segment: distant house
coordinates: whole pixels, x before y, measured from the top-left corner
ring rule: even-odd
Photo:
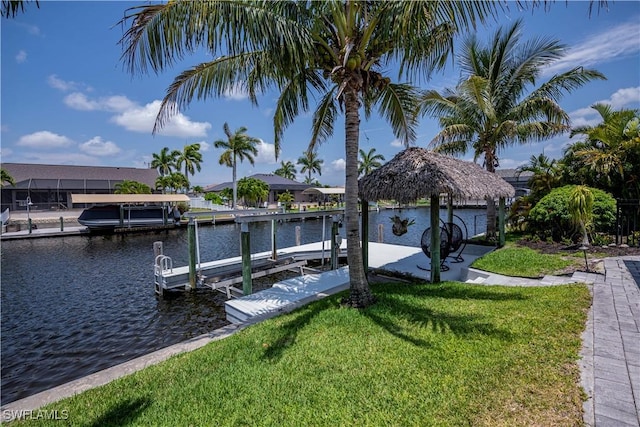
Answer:
[[[277,204],[279,195],[288,191],[294,198],[294,202],[306,202],[310,201],[310,196],[303,195],[303,191],[313,186],[307,184],[301,183],[273,174],[255,174],[248,177],[264,181],[269,187],[269,194],[266,202],[270,204]],[[233,182],[225,182],[212,186],[208,186],[204,188],[204,192],[219,192],[227,188],[233,188]]]
[[[154,169],[147,169],[124,167],[83,166],[32,164],[17,163],[2,163],[1,167],[15,180],[15,186],[3,185],[1,197],[2,211],[8,208],[12,211],[26,209],[28,199],[32,204],[32,209],[43,210],[72,208],[70,194],[74,193],[85,194],[113,194],[117,185],[125,180],[135,181],[145,184],[154,189],[158,172]]]
[[[529,193],[530,189],[528,182],[533,175],[533,173],[528,171],[524,171],[519,176],[517,173],[517,169],[498,169],[494,172],[514,187],[515,191],[516,189],[515,197],[523,196]]]

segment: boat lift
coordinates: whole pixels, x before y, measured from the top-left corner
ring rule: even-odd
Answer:
[[[290,213],[275,212],[264,210],[234,211],[235,221],[241,225],[241,256],[233,258],[202,263],[200,258],[197,216],[211,216],[213,212],[192,213],[189,217],[188,230],[189,266],[174,267],[170,257],[162,253],[161,241],[154,244],[155,261],[154,266],[154,280],[155,292],[162,296],[165,291],[176,289],[195,289],[199,286],[222,292],[229,298],[252,294],[252,279],[271,275],[285,270],[298,271],[302,276],[308,271],[318,272],[306,266],[309,259],[325,259],[325,245],[329,244],[331,248],[331,269],[337,269],[342,240],[338,234],[338,224],[344,209],[322,211]],[[286,220],[322,217],[323,223],[320,247],[299,246],[278,251],[276,245],[276,230],[278,222]],[[259,254],[251,254],[248,223],[270,221],[272,225],[271,242],[271,251]],[[330,242],[325,241],[325,222],[328,215],[333,218],[332,237]],[[231,211],[220,211],[219,214],[229,215]],[[234,286],[242,282],[242,290]]]

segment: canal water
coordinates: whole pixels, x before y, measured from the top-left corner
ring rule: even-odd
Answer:
[[[173,258],[174,266],[186,265],[188,260],[186,228],[154,233],[101,236],[82,236],[4,241],[1,252],[1,380],[2,404],[8,403],[213,330],[226,325],[223,294],[208,290],[182,293],[165,300],[156,297],[153,287],[153,242],[163,241],[165,254]],[[429,209],[418,208],[398,210],[386,209],[371,213],[369,240],[378,241],[378,224],[383,224],[384,242],[409,246],[419,246],[420,236],[429,223]],[[239,226],[234,223],[198,227],[201,262],[240,256]],[[295,246],[295,226],[301,226],[301,244],[322,240],[322,220],[308,220],[303,222],[285,222],[277,226],[277,247]],[[272,226],[267,222],[250,224],[252,252],[269,251]],[[485,231],[485,210],[466,209],[455,211],[469,227],[469,234]],[[416,221],[407,234],[399,237],[392,234],[390,217],[397,214]],[[326,220],[325,237],[330,235],[331,221]],[[446,218],[446,212],[441,210],[441,218]]]

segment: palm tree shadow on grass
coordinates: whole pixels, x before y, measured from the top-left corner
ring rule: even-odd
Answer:
[[[136,421],[151,404],[151,400],[147,396],[134,399],[128,399],[120,402],[94,421],[89,426],[94,427],[117,426],[132,424]]]
[[[295,343],[299,331],[309,324],[315,316],[334,305],[335,296],[314,303],[299,309],[294,313],[289,315],[289,319],[277,328],[278,337],[268,344],[262,357],[267,360],[273,360],[280,359],[285,351]],[[345,292],[338,294],[343,296]]]
[[[474,337],[479,334],[500,339],[504,341],[510,341],[513,337],[509,331],[497,327],[482,316],[470,314],[458,315],[437,312],[419,305],[403,302],[396,299],[392,299],[377,293],[378,301],[376,305],[364,310],[363,314],[393,335],[403,340],[422,347],[430,346],[429,342],[410,333],[405,326],[407,322],[422,329],[427,328],[433,332],[443,334],[450,333],[460,337]]]
[[[375,286],[378,303],[360,312],[393,335],[417,346],[430,346],[428,342],[407,332],[403,324],[409,322],[439,333],[451,333],[462,337],[480,334],[508,341],[514,338],[509,331],[497,327],[482,316],[470,314],[458,315],[442,313],[396,298],[399,295],[410,295],[416,297],[498,301],[525,300],[527,296],[511,293],[503,293],[483,287],[472,287],[458,288],[446,286],[434,287],[430,285],[419,287],[412,285],[384,284]],[[343,294],[342,293],[302,308],[276,329],[277,338],[271,340],[265,348],[263,358],[267,360],[279,359],[288,348],[295,344],[298,333],[311,322],[314,317],[324,310],[333,307]]]

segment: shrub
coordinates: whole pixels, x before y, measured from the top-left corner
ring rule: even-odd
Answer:
[[[539,201],[531,210],[529,214],[529,231],[538,234],[542,239],[550,237],[555,241],[560,241],[564,239],[574,239],[579,235],[579,231],[572,223],[569,208],[570,196],[576,185],[568,185],[553,190]],[[602,232],[607,233],[613,231],[615,224],[616,201],[610,194],[598,189],[590,188],[594,197],[593,210],[593,219],[591,227],[591,232]]]

